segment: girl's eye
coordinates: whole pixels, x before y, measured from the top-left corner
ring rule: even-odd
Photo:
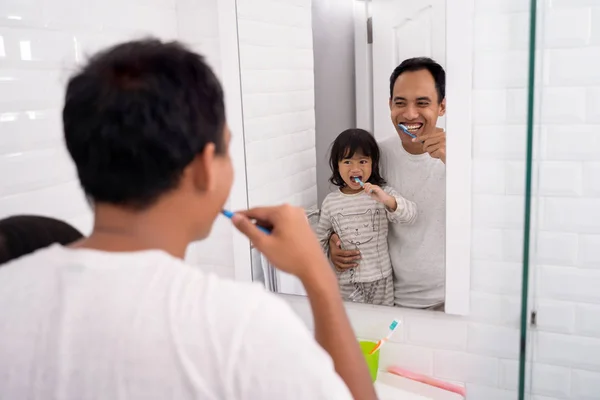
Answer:
[[[368,163],[368,161],[366,160],[361,160],[361,162],[359,163],[364,164]]]

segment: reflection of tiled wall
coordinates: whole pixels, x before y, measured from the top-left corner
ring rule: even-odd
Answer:
[[[262,0],[237,0],[240,49],[240,60],[243,95],[244,129],[246,148],[247,174],[250,206],[275,204],[285,202],[296,205],[309,206],[315,205],[317,200],[316,183],[316,168],[313,59],[311,17],[311,0],[266,1]]]
[[[382,353],[381,366],[399,365],[443,379],[467,383],[468,400],[511,400],[517,398],[522,237],[524,205],[524,174],[529,0],[476,0],[474,31],[475,48],[473,94],[473,233],[471,291],[471,315],[465,319],[428,312],[413,312],[401,309],[385,309],[351,305],[350,316],[357,336],[378,339],[393,318],[400,317],[404,324]],[[545,15],[540,32],[544,37],[544,74],[544,90],[541,94],[541,133],[536,140],[541,158],[539,179],[540,197],[534,204],[534,212],[539,213],[533,247],[537,246],[539,263],[530,285],[536,300],[539,327],[533,341],[535,352],[531,390],[535,400],[600,399],[600,171],[600,2],[596,0],[552,0],[552,7],[541,5],[540,15]],[[291,304],[310,326],[312,322],[305,300],[289,298]]]
[[[22,213],[49,215],[68,221],[87,234],[91,228],[91,214],[76,180],[76,174],[62,140],[60,112],[62,107],[65,82],[76,64],[95,51],[113,43],[150,34],[166,39],[180,38],[205,55],[218,74],[219,64],[217,0],[136,0],[124,1],[26,0],[0,1],[0,217]],[[216,224],[211,238],[203,243],[190,246],[187,260],[229,276],[233,274],[233,265],[230,224],[220,219]]]

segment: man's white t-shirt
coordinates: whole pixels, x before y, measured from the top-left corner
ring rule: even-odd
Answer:
[[[418,213],[415,223],[411,225],[397,224],[390,224],[388,236],[388,244],[394,275],[394,289],[395,305],[405,307],[426,308],[442,304],[445,299],[445,241],[446,219],[446,166],[441,160],[432,158],[429,154],[412,155],[405,150],[399,137],[395,136],[380,141],[382,175],[388,184],[396,189],[399,194],[417,205]]]
[[[286,303],[257,285],[232,282],[204,273],[159,250],[128,253],[111,253],[85,249],[71,249],[54,245],[0,267],[0,399],[112,399],[176,399],[180,400],[195,399],[352,399],[349,391],[334,369],[331,358],[315,341],[302,322]]]

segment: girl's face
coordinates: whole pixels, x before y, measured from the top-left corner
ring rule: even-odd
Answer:
[[[346,184],[346,187],[352,192],[358,192],[362,189],[359,183],[356,182],[354,178],[359,178],[364,183],[366,183],[370,177],[372,170],[372,160],[370,157],[366,156],[360,151],[356,151],[351,158],[345,158],[338,162],[338,166],[340,175]]]

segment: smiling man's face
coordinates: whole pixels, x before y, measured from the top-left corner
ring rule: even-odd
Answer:
[[[436,126],[438,117],[445,115],[445,99],[440,102],[439,101],[434,79],[430,72],[426,69],[415,71],[408,71],[404,72],[396,79],[390,101],[390,105],[391,119],[403,143],[414,145],[412,138],[400,129],[398,125],[403,123],[413,135],[418,136],[433,130]]]

